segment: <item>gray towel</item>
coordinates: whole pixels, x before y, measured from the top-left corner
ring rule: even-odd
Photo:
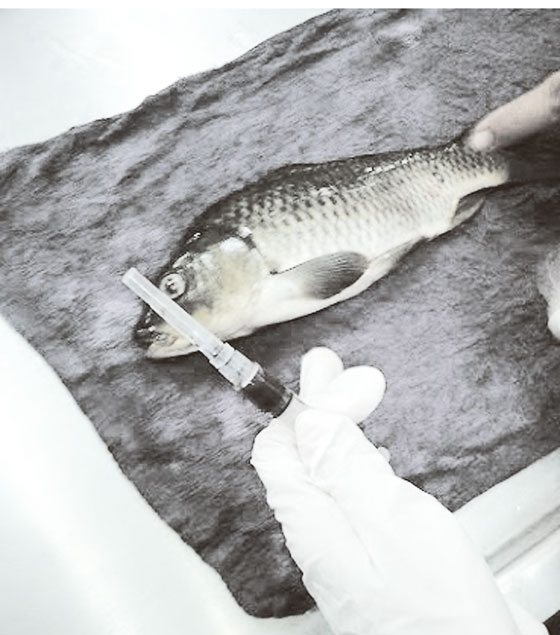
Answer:
[[[149,362],[130,337],[141,306],[119,279],[130,265],[152,276],[165,262],[194,216],[215,200],[285,163],[318,161],[364,153],[434,144],[451,139],[491,108],[527,90],[560,65],[560,11],[334,11],[270,39],[225,67],[179,81],[128,113],[82,126],[44,143],[16,149],[0,156],[0,310],[53,366],[91,420],[128,477],[167,523],[221,574],[239,602],[250,613],[263,616],[301,612],[312,605],[265,500],[263,488],[248,462],[252,441],[262,419],[197,356],[163,363]],[[239,341],[237,346],[295,389],[300,357],[310,346],[325,345],[337,350],[347,364],[377,364],[389,381],[386,400],[364,426],[368,438],[391,449],[394,469],[454,509],[560,445],[560,353],[546,329],[545,305],[533,282],[537,260],[560,239],[559,188],[528,186],[491,195],[479,215],[451,234],[417,248],[396,270],[358,297],[317,314],[265,329]]]

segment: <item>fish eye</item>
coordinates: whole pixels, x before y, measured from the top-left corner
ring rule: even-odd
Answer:
[[[186,286],[185,282],[181,275],[177,273],[170,273],[165,276],[161,281],[160,285],[160,289],[163,291],[173,299],[177,298],[184,293]]]

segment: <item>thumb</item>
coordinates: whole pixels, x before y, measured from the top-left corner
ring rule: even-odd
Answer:
[[[539,85],[510,102],[496,109],[481,120],[474,129],[469,139],[468,143],[473,150],[480,151],[487,151],[511,145],[523,139],[546,129],[560,120],[560,70],[549,76]]]

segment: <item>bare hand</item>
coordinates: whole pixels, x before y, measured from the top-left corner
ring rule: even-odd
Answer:
[[[468,142],[472,149],[479,151],[487,151],[511,145],[547,128],[560,121],[560,70],[546,77],[541,84],[505,105],[498,108],[486,116],[476,125],[471,134]]]

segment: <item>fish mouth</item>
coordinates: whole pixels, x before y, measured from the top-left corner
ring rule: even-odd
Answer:
[[[182,338],[176,338],[175,340],[168,343],[157,340],[150,344],[146,352],[146,358],[155,360],[167,359],[179,356],[185,356],[197,351],[197,348],[190,342]]]
[[[146,357],[150,359],[164,359],[191,354],[197,350],[197,349],[190,340],[180,335],[166,324],[160,328],[152,327],[137,329],[135,333],[135,339],[141,344],[147,348],[146,353]]]

